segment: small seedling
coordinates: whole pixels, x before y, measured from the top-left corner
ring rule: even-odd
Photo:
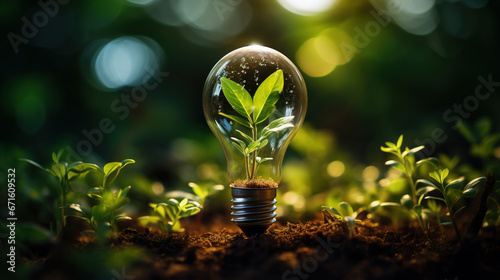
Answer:
[[[345,202],[341,202],[338,204],[338,208],[331,207],[327,206],[321,206],[325,209],[332,213],[335,217],[340,219],[346,222],[347,225],[349,230],[349,238],[352,238],[354,229],[356,222],[360,222],[360,220],[356,219],[357,213],[358,212],[354,212],[352,207],[349,203]]]
[[[75,212],[71,216],[84,220],[90,226],[93,231],[86,231],[96,235],[99,242],[104,243],[110,236],[113,237],[117,233],[116,224],[122,221],[132,219],[126,215],[117,211],[127,204],[130,200],[126,197],[132,186],[129,186],[119,190],[117,194],[110,189],[111,183],[116,179],[121,169],[129,164],[135,163],[135,160],[127,159],[121,162],[111,162],[105,165],[104,168],[99,170],[103,175],[102,188],[101,186],[90,189],[87,194],[91,198],[99,202],[89,210],[76,203],[71,204],[64,207],[69,211]]]
[[[56,224],[56,231],[59,238],[61,239],[63,235],[63,230],[66,223],[65,206],[67,203],[68,194],[71,192],[70,183],[77,179],[85,176],[89,171],[100,170],[97,165],[89,163],[84,163],[80,161],[71,163],[61,162],[60,159],[64,150],[60,150],[57,154],[52,153],[53,164],[47,168],[42,167],[40,164],[28,159],[20,159],[21,161],[25,161],[50,174],[57,180],[60,186],[60,192],[56,195],[57,199],[56,206],[60,213],[54,213]]]
[[[467,206],[460,202],[465,198],[470,198],[476,196],[477,192],[477,187],[487,179],[484,177],[477,178],[471,181],[462,189],[464,177],[459,178],[447,183],[445,181],[449,174],[449,170],[445,168],[446,169],[437,169],[429,174],[429,175],[436,183],[423,179],[417,180],[416,185],[420,187],[416,192],[420,195],[419,204],[423,198],[435,200],[444,202],[450,215],[451,221],[457,236],[457,238],[461,243],[462,239],[455,220],[456,215]],[[439,191],[442,197],[430,196],[429,193],[436,190]]]
[[[190,188],[191,187],[195,195],[199,198],[198,201],[201,206],[205,206],[206,198],[215,194],[225,189],[223,185],[213,185],[201,184],[201,185],[191,182],[188,184]]]
[[[161,203],[157,204],[151,203],[149,204],[157,215],[153,216],[144,216],[139,218],[140,223],[144,226],[151,224],[157,224],[162,232],[180,232],[184,230],[181,226],[180,219],[194,215],[201,211],[201,206],[198,202],[194,201],[190,201],[186,198],[182,199],[180,202],[174,198],[170,198],[167,203]]]
[[[398,170],[404,174],[408,180],[411,190],[411,195],[402,197],[400,205],[407,209],[411,208],[412,214],[415,214],[418,219],[419,223],[422,227],[430,235],[428,224],[428,220],[424,212],[421,203],[420,194],[418,194],[413,177],[415,170],[419,167],[425,164],[431,164],[437,168],[438,161],[435,157],[431,157],[415,162],[414,154],[424,149],[424,146],[420,146],[410,149],[406,147],[403,153],[401,150],[403,141],[403,134],[398,138],[397,143],[386,142],[387,147],[381,147],[382,151],[396,156],[396,160],[390,160],[386,162],[386,164]],[[382,204],[379,206],[397,206],[392,204]],[[410,200],[407,199],[409,196]]]
[[[241,139],[236,137],[231,137],[232,143],[236,148],[244,157],[244,162],[247,181],[255,179],[258,168],[263,162],[273,160],[273,158],[264,158],[259,156],[259,152],[270,142],[267,138],[273,133],[277,133],[289,128],[295,127],[292,123],[294,116],[282,117],[272,121],[259,132],[258,125],[268,119],[275,110],[275,105],[280,97],[280,93],[283,89],[284,85],[283,70],[277,70],[263,81],[257,89],[253,99],[245,88],[241,85],[229,79],[222,77],[221,82],[223,93],[229,103],[240,116],[231,115],[219,112],[220,115],[237,123],[243,126],[247,132],[237,129],[236,130],[242,137]]]

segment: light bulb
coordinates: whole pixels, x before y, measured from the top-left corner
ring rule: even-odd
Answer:
[[[246,235],[265,232],[270,225],[275,222],[276,189],[281,179],[282,162],[288,145],[302,124],[305,116],[307,104],[307,92],[303,78],[296,66],[285,56],[276,50],[266,47],[253,45],[234,50],[218,61],[209,74],[205,83],[203,95],[203,106],[205,117],[210,128],[221,144],[226,155],[228,176],[233,198],[231,218],[243,231]]]

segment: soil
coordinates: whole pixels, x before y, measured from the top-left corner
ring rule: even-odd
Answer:
[[[277,188],[278,184],[272,180],[266,180],[262,179],[258,178],[260,179],[252,179],[244,181],[245,180],[236,180],[230,184],[234,187],[245,188]]]
[[[110,246],[114,248],[140,248],[147,256],[135,262],[133,266],[127,266],[127,279],[294,279],[484,279],[500,279],[500,235],[493,228],[483,228],[474,240],[461,244],[457,242],[452,229],[433,229],[430,240],[415,223],[398,228],[391,225],[382,225],[365,220],[356,225],[353,236],[349,238],[347,225],[324,212],[322,217],[303,223],[281,225],[277,222],[264,235],[245,237],[234,224],[226,224],[229,218],[222,215],[211,217],[200,226],[193,223],[187,224],[185,233],[164,234],[154,229],[143,228],[132,223],[122,230],[119,236]],[[24,260],[37,264],[39,268],[33,271],[32,279],[67,279],[63,266],[58,261],[65,258],[64,253],[45,252],[38,255],[33,253]],[[93,249],[95,245],[89,241],[81,240],[71,244],[72,250],[82,253]],[[87,279],[118,279],[88,276]],[[72,274],[70,279],[77,279]]]

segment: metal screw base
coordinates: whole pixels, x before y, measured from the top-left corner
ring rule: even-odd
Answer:
[[[231,186],[232,199],[232,203],[231,221],[236,223],[244,233],[247,236],[264,233],[276,220],[276,205],[275,207],[276,199],[276,188],[243,188]]]

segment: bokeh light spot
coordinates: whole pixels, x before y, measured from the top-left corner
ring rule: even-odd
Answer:
[[[287,10],[293,13],[304,16],[312,16],[326,11],[332,7],[338,0],[310,0],[306,1],[302,0],[278,0],[278,3]]]
[[[329,176],[334,177],[334,178],[339,177],[344,173],[345,169],[345,165],[340,161],[333,161],[329,163],[327,167],[327,172]]]
[[[292,191],[289,191],[285,193],[284,192],[282,200],[286,202],[286,204],[293,206],[294,210],[298,212],[300,212],[304,211],[305,205],[305,197],[300,194],[296,192]]]
[[[326,75],[333,71],[336,65],[330,61],[334,55],[331,51],[331,45],[328,38],[315,37],[306,41],[298,50],[296,55],[299,66],[307,75],[314,77],[321,77]]]
[[[417,15],[426,13],[427,12],[432,8],[434,7],[435,1],[436,0],[417,0],[419,1],[411,0],[390,0],[389,6],[390,5],[397,8],[402,10],[403,12]]]
[[[108,43],[97,52],[93,64],[93,68],[98,79],[103,86],[109,89],[114,89],[125,86],[134,86],[139,85],[145,82],[158,70],[159,66],[158,62],[160,54],[156,43],[150,39],[146,38],[142,40],[135,37],[121,37]]]
[[[363,180],[371,182],[375,181],[379,176],[379,170],[374,166],[369,166],[365,168],[362,173]]]
[[[162,183],[158,182],[154,182],[152,186],[152,190],[155,195],[159,195],[159,194],[163,193],[164,189],[164,187]]]

